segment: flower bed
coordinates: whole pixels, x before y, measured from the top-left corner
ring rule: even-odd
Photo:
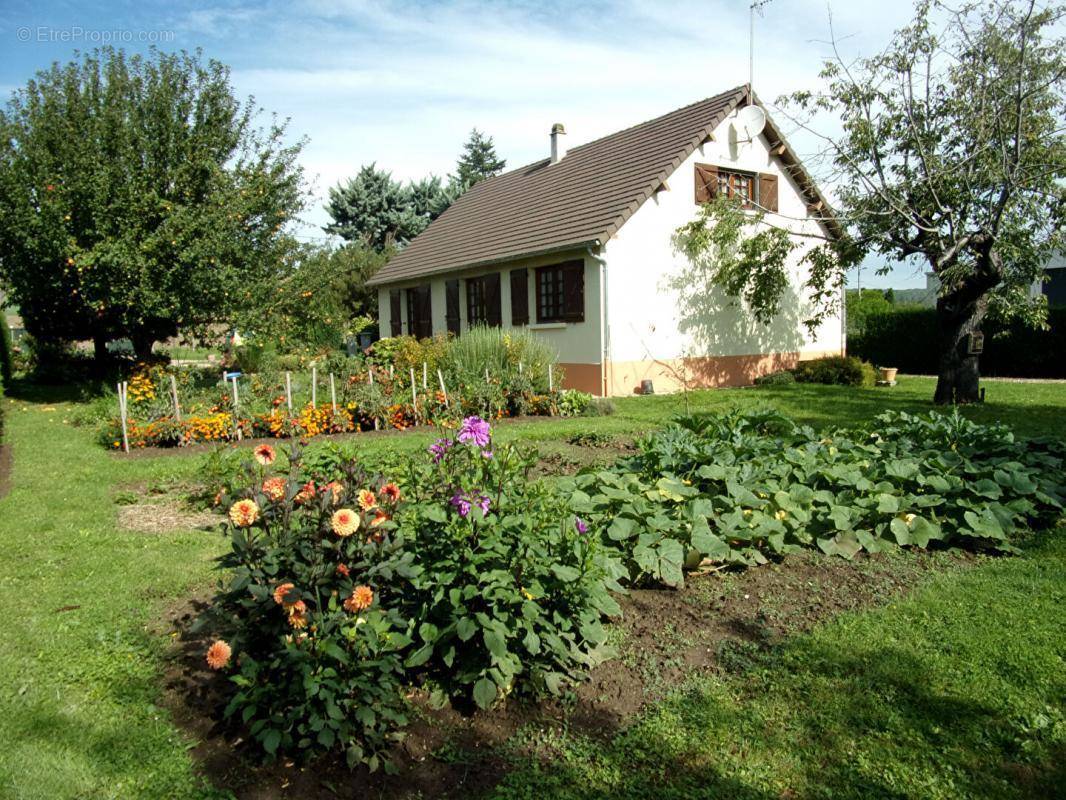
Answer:
[[[345,462],[342,479],[319,483],[303,479],[300,449],[290,450],[288,475],[273,472],[277,454],[269,444],[257,447],[242,490],[220,496],[231,549],[218,561],[225,581],[204,621],[219,634],[204,656],[210,668],[228,673],[234,687],[225,712],[271,755],[281,752],[305,755],[340,748],[350,763],[377,767],[406,724],[405,695],[411,686],[423,686],[441,698],[471,700],[483,709],[509,693],[558,694],[583,670],[604,656],[602,616],[620,613],[610,594],[621,569],[586,524],[565,512],[565,501],[549,484],[527,480],[532,459],[511,446],[494,446],[488,423],[474,416],[438,443],[422,463],[411,463],[396,483]]]

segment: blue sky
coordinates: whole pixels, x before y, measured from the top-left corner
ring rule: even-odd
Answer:
[[[327,220],[320,203],[329,188],[371,160],[404,179],[449,172],[472,126],[491,134],[510,167],[546,156],[551,123],[566,123],[570,147],[747,81],[749,0],[686,2],[620,0],[585,2],[364,2],[360,0],[296,0],[292,2],[53,2],[5,0],[0,5],[0,93],[5,97],[39,69],[108,40],[130,51],[146,51],[152,42],[166,50],[200,49],[230,66],[237,93],[253,96],[264,109],[290,119],[291,134],[310,140],[301,158],[317,199],[300,232],[313,237]],[[823,0],[772,0],[756,23],[755,89],[765,101],[795,89],[814,87],[829,33],[829,8]],[[848,52],[871,54],[883,46],[892,31],[910,18],[909,3],[833,2],[833,26]],[[862,277],[863,286],[924,286],[924,278],[912,267],[900,267],[880,279],[872,273],[879,260],[869,260]],[[777,117],[800,154],[815,150],[816,142]]]

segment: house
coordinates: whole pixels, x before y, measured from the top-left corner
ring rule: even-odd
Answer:
[[[750,383],[758,375],[794,365],[797,360],[844,352],[842,313],[829,318],[810,336],[803,325],[808,302],[803,287],[806,272],[800,261],[803,250],[841,231],[826,209],[826,202],[775,125],[769,119],[760,136],[738,137],[737,110],[758,100],[746,85],[566,151],[563,125],[551,128],[549,157],[476,184],[377,273],[369,283],[379,287],[379,322],[382,335],[460,333],[477,324],[527,328],[549,340],[558,350],[568,386],[604,396],[635,393],[649,379],[657,392],[687,386],[730,386]],[[793,231],[797,247],[789,258],[791,281],[781,313],[765,326],[714,287],[685,292],[692,265],[672,247],[673,231],[694,218],[699,205],[721,190],[768,208],[768,221]]]

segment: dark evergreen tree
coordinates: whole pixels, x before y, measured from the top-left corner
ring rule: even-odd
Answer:
[[[457,163],[456,173],[452,180],[453,184],[460,188],[460,193],[479,181],[499,174],[506,166],[506,160],[497,157],[492,136],[486,136],[474,128],[465,144]]]

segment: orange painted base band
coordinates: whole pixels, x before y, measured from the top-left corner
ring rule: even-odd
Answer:
[[[561,383],[562,388],[575,389],[597,395],[603,395],[602,365],[598,363],[591,364],[577,363],[559,363],[564,373],[564,377]]]
[[[731,356],[698,357],[651,361],[611,362],[607,365],[608,394],[622,396],[639,393],[642,381],[651,379],[656,393],[668,393],[685,389],[746,386],[751,384],[756,377],[780,370],[793,368],[798,362],[828,355],[839,355],[838,351],[828,352],[789,352]]]

